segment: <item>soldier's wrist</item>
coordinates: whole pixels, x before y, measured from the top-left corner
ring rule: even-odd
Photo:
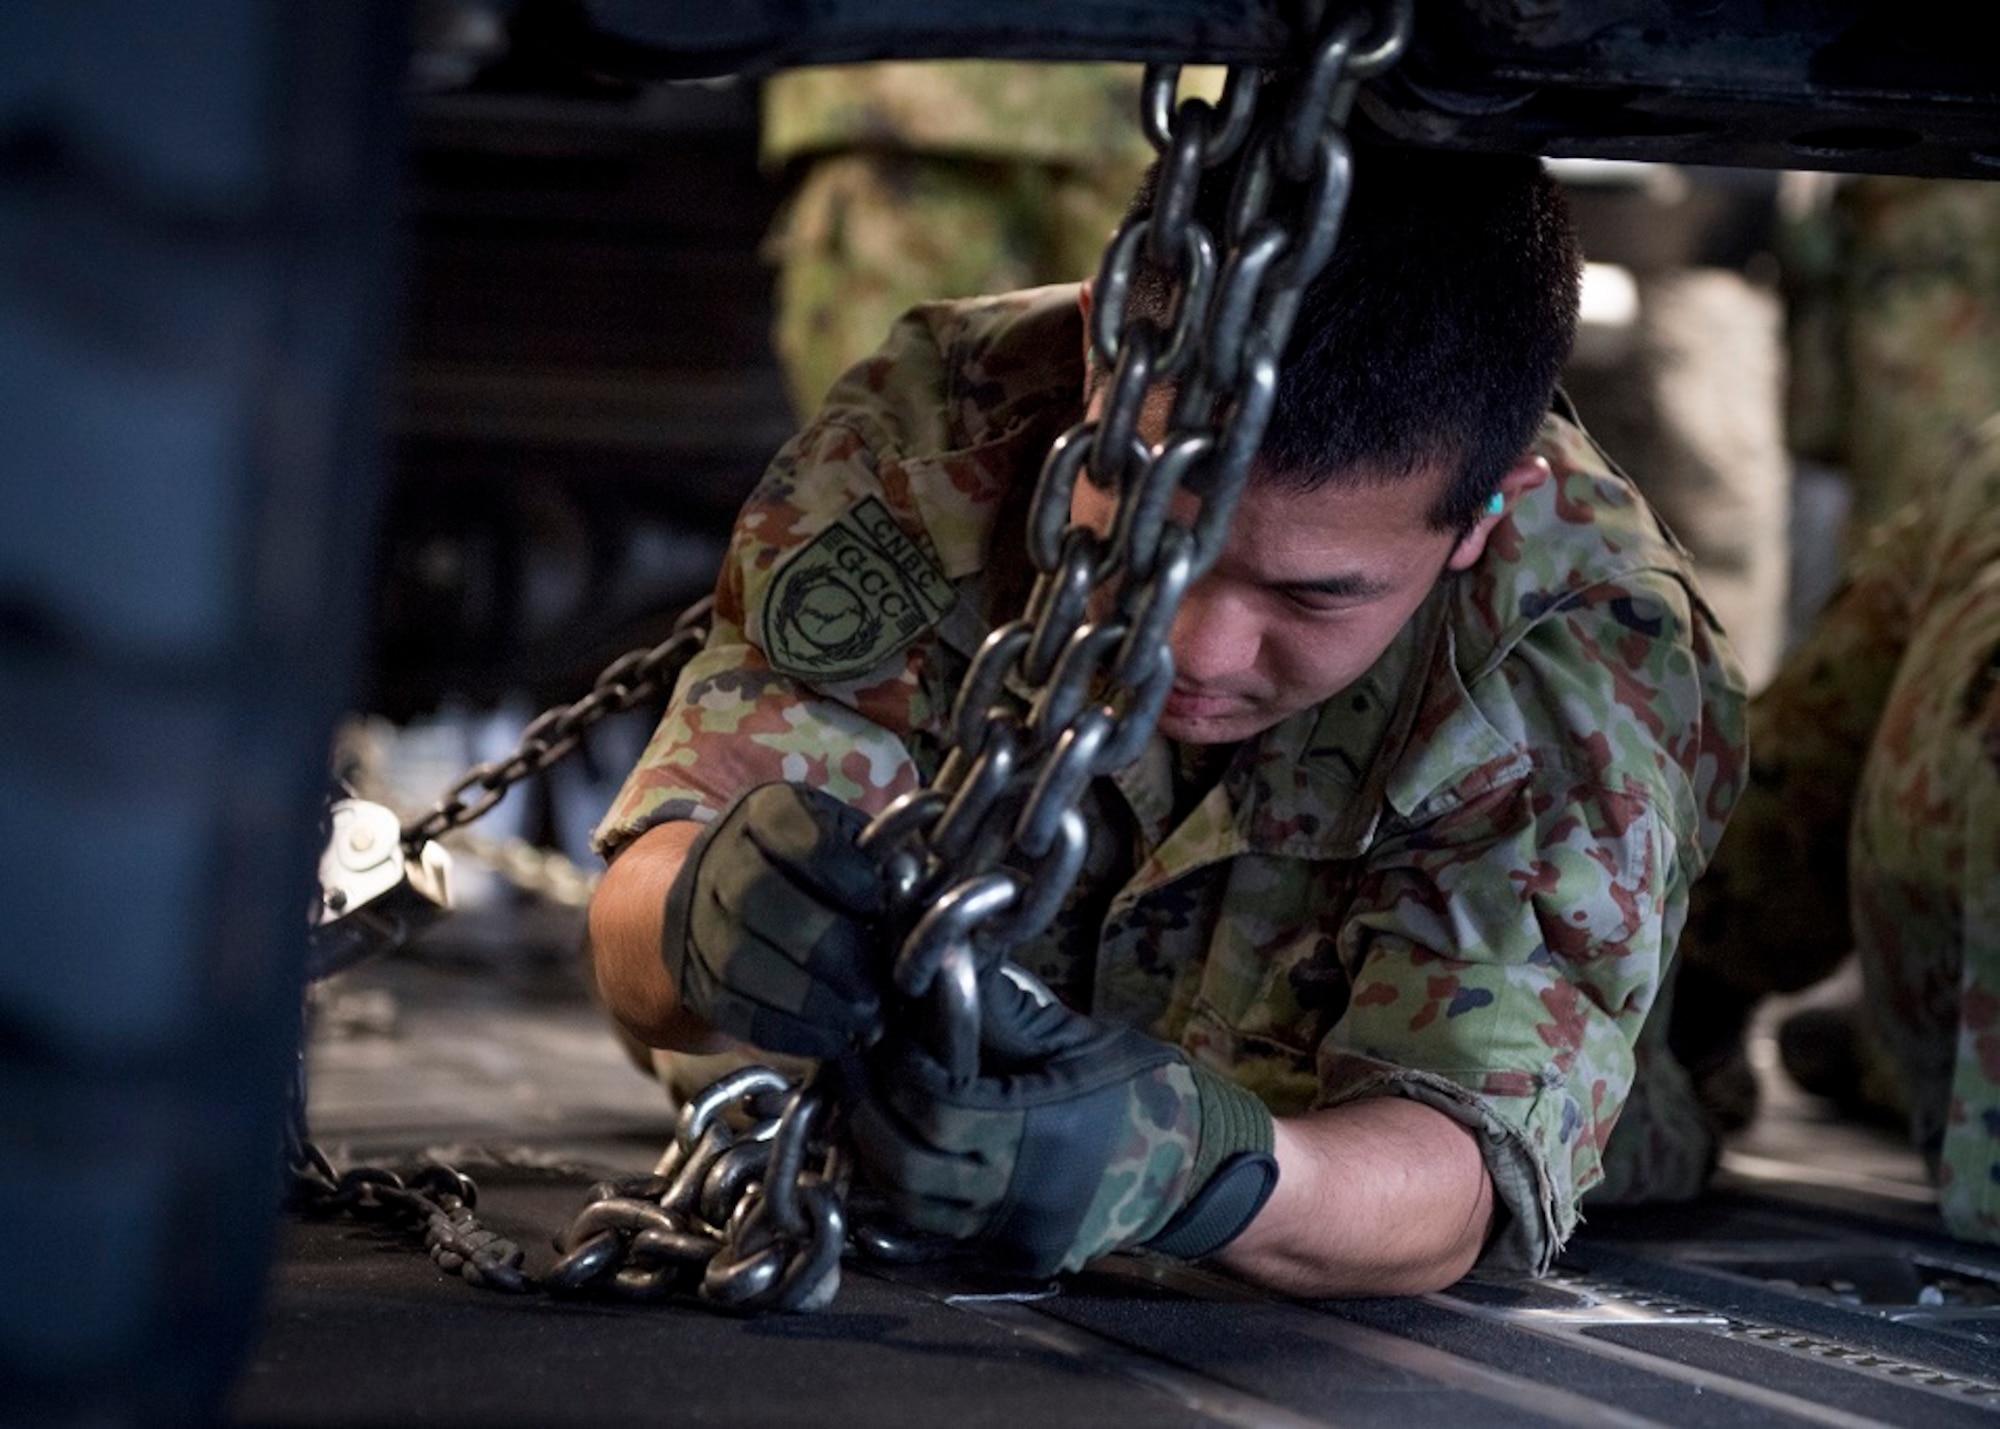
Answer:
[[[663,908],[659,954],[661,962],[675,983],[678,996],[684,1004],[687,999],[686,979],[694,896],[704,859],[727,815],[703,826],[688,845],[675,874],[668,886]]]

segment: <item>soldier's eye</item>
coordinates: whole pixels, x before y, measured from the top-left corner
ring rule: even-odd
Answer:
[[[1322,592],[1304,591],[1288,591],[1283,594],[1285,602],[1297,611],[1314,616],[1331,616],[1343,614],[1352,610],[1358,603],[1353,597],[1330,595]]]

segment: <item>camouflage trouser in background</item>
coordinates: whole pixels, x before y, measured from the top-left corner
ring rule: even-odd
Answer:
[[[1885,518],[1930,482],[1987,416],[2000,410],[2000,186],[1987,181],[1949,181],[1891,176],[1860,176],[1844,180],[1829,207],[1815,210],[1788,228],[1786,264],[1791,335],[1788,428],[1793,450],[1844,470],[1852,483],[1853,516],[1862,526]]]
[[[919,301],[992,293],[1092,277],[1140,179],[1144,167],[1118,164],[1084,166],[895,151],[856,150],[813,159],[773,231],[766,254],[778,267],[775,342],[795,409],[808,417],[837,376],[880,346],[896,318]]]
[[[1844,582],[1811,634],[1750,708],[1751,780],[1708,875],[1696,886],[1682,956],[1689,968],[1747,996],[1800,989],[1829,974],[1853,948],[1864,979],[1863,1025],[1909,1111],[1911,1135],[1937,1173],[1946,1225],[1963,1238],[2000,1240],[2000,422],[1994,422],[1953,463],[1942,481],[1862,542]]]

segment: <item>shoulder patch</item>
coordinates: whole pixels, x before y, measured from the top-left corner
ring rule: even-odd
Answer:
[[[761,625],[764,653],[778,671],[804,679],[844,679],[863,674],[942,618],[954,602],[953,588],[933,558],[903,531],[879,499],[870,495],[781,564],[765,598]]]

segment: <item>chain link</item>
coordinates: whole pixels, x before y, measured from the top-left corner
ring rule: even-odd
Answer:
[[[829,1305],[838,1287],[840,1258],[847,1239],[845,1200],[850,1176],[847,1159],[832,1131],[833,1103],[811,1079],[796,1088],[782,1074],[761,1066],[741,1069],[719,1080],[683,1108],[675,1140],[651,1176],[599,1183],[590,1201],[557,1243],[564,1255],[543,1281],[551,1293],[649,1301],[687,1293],[726,1307],[808,1311]]]
[[[599,876],[558,850],[541,846],[521,838],[491,839],[461,827],[445,835],[441,841],[448,850],[489,868],[514,888],[560,907],[581,910],[588,906]]]
[[[597,677],[590,692],[576,702],[546,709],[525,728],[514,751],[502,759],[474,766],[452,786],[431,810],[403,824],[404,846],[413,849],[484,817],[503,799],[509,789],[570,755],[588,731],[604,720],[645,703],[671,687],[688,660],[704,644],[714,602],[708,596],[680,614],[668,639],[649,649],[631,651],[610,663]]]
[[[1101,412],[1061,436],[1045,462],[1029,514],[1029,554],[1039,572],[1024,614],[992,632],[974,658],[951,718],[944,761],[931,785],[900,798],[865,830],[861,843],[879,859],[904,910],[928,909],[903,939],[892,974],[899,993],[929,998],[948,968],[946,1001],[924,1017],[945,1041],[933,1048],[947,1067],[977,1067],[977,974],[1044,929],[1080,872],[1088,835],[1074,809],[1089,782],[1129,764],[1145,746],[1174,681],[1168,634],[1184,593],[1217,561],[1275,399],[1277,368],[1303,289],[1331,255],[1349,193],[1351,160],[1342,127],[1358,81],[1392,63],[1408,36],[1412,0],[1390,0],[1380,13],[1327,5],[1311,61],[1288,83],[1268,84],[1246,69],[1232,70],[1218,105],[1194,97],[1175,104],[1176,66],[1148,68],[1141,122],[1161,158],[1153,201],[1114,236],[1095,284],[1092,342],[1110,371]],[[1238,163],[1222,235],[1201,223],[1194,201],[1205,170]],[[1165,324],[1130,308],[1135,277],[1143,261],[1171,274]],[[1108,535],[1071,521],[1071,502],[1079,479],[1115,494]],[[1155,445],[1140,435],[1145,402],[1163,388],[1172,394],[1163,436]],[[1002,697],[1008,687],[1028,691],[1025,714]]]
[[[288,1209],[311,1218],[348,1217],[406,1231],[420,1230],[428,1252],[440,1268],[478,1286],[504,1293],[523,1293],[534,1287],[523,1267],[524,1252],[517,1244],[480,1224],[474,1213],[478,1190],[472,1179],[452,1167],[432,1162],[404,1174],[378,1166],[357,1166],[340,1173],[311,1138],[307,1126],[306,1061],[301,1047],[292,1084],[284,1150]]]

